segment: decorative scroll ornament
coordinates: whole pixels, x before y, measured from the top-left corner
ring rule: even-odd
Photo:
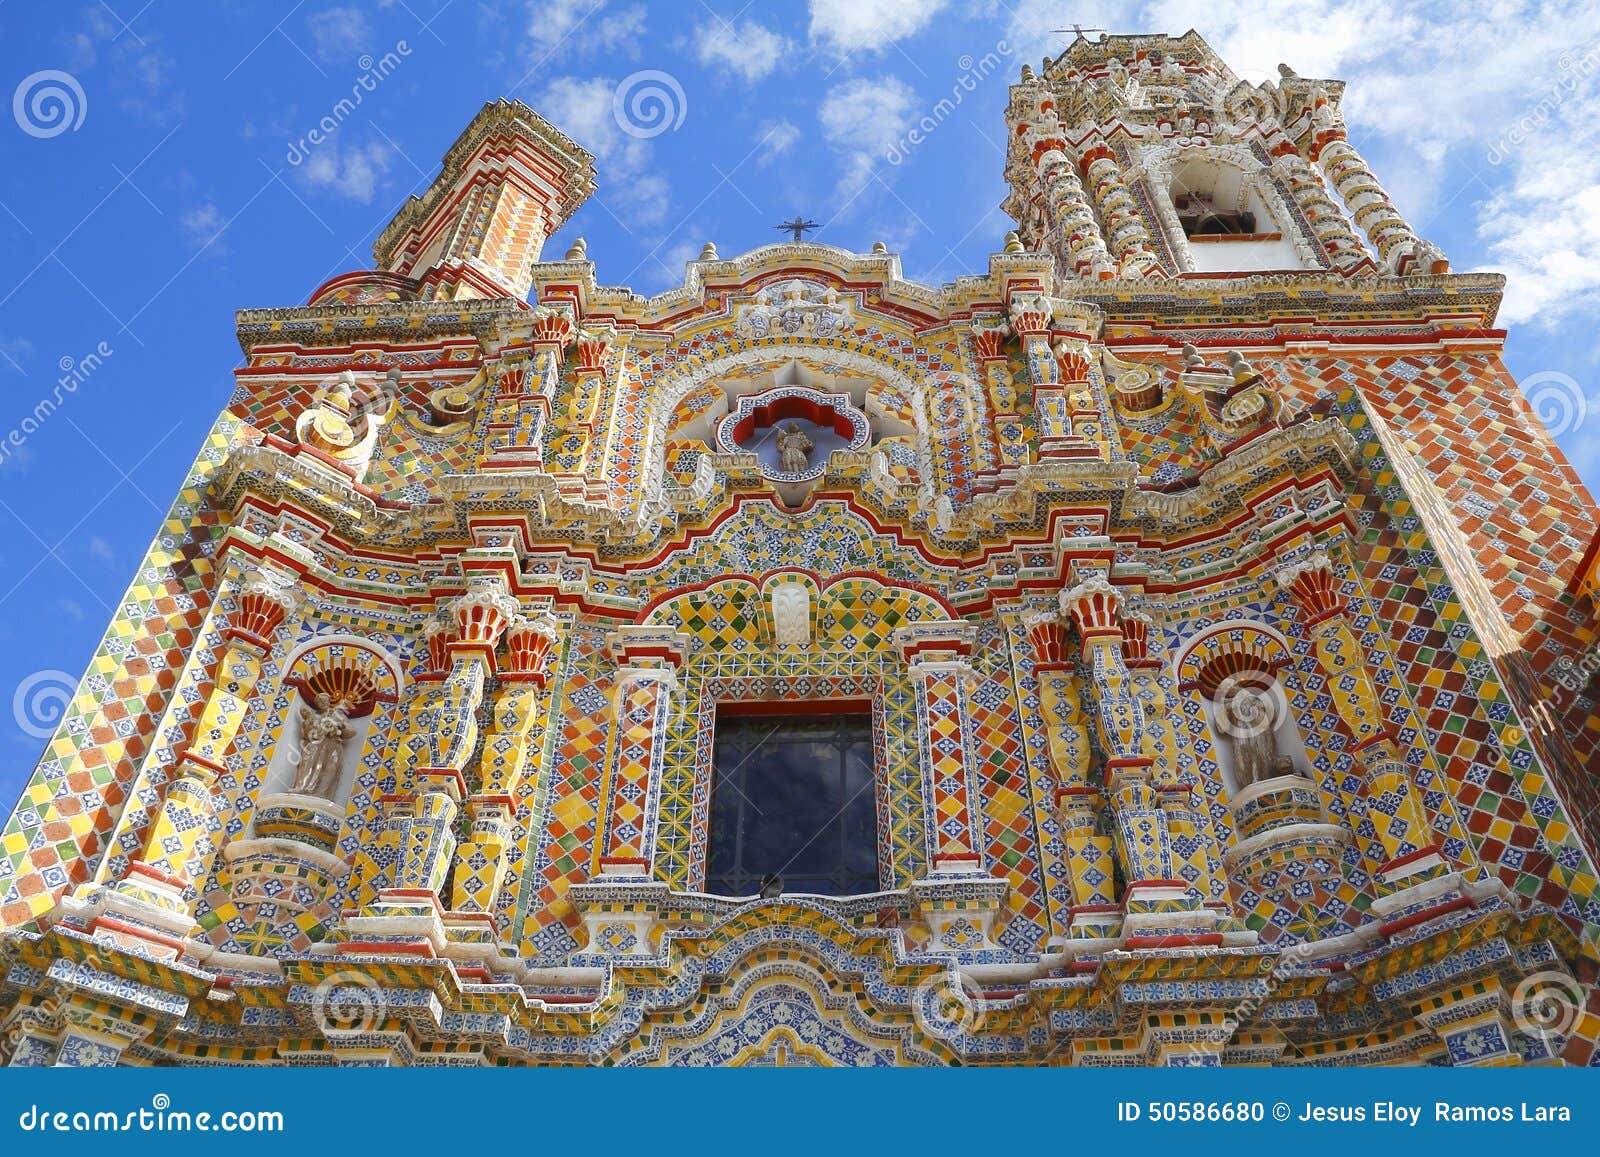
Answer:
[[[396,379],[392,374],[366,392],[358,387],[353,373],[345,370],[331,383],[319,389],[308,406],[296,419],[295,432],[297,441],[346,466],[358,481],[364,477],[381,429],[393,415],[398,402]]]

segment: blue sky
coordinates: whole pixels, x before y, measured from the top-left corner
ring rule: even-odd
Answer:
[[[1074,22],[1118,32],[1200,30],[1246,80],[1272,79],[1281,60],[1304,75],[1346,78],[1350,134],[1409,218],[1462,268],[1507,271],[1508,358],[1591,486],[1600,481],[1600,404],[1594,396],[1600,290],[1600,12],[1591,4],[1184,3],[844,0],[774,3],[551,0],[495,5],[456,0],[261,5],[130,0],[0,6],[0,94],[14,98],[0,132],[0,442],[49,397],[60,406],[0,459],[0,707],[0,807],[8,808],[30,773],[67,686],[76,683],[209,426],[232,392],[235,308],[300,304],[329,275],[370,265],[370,243],[404,197],[425,187],[446,148],[485,100],[511,95],[529,103],[598,154],[600,190],[545,251],[557,259],[580,233],[603,281],[653,293],[674,285],[708,238],[728,257],[777,238],[772,225],[798,211],[823,223],[816,239],[862,251],[883,239],[914,278],[938,282],[982,268],[1010,225],[999,209],[1006,87],[1022,66],[1066,45],[1054,30]],[[959,103],[919,144],[908,147],[905,132],[948,96]],[[356,91],[361,100],[317,146],[304,144],[309,132]]]

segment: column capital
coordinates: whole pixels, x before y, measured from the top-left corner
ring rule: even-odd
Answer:
[[[503,680],[537,682],[542,684],[546,679],[551,658],[560,641],[560,623],[547,613],[531,617],[517,616],[505,631],[506,655],[500,674]]]
[[[300,596],[289,580],[275,573],[258,570],[240,586],[237,594],[238,612],[223,634],[226,639],[251,645],[263,652],[271,651],[275,632],[300,603]]]
[[[1319,550],[1302,560],[1281,569],[1276,574],[1276,581],[1310,617],[1309,623],[1313,626],[1346,612],[1346,602],[1338,584],[1333,563],[1329,555]]]
[[[692,639],[688,634],[669,625],[625,624],[614,629],[608,640],[608,651],[618,666],[644,671],[654,668],[674,672],[682,668],[691,649]]]
[[[905,624],[895,629],[891,635],[891,641],[907,664],[913,667],[932,662],[962,662],[971,655],[976,631],[975,625],[965,619],[924,621]]]
[[[1010,299],[1009,314],[1012,329],[1023,339],[1047,336],[1051,326],[1053,311],[1051,299],[1042,294],[1017,294]]]
[[[1123,633],[1121,625],[1126,597],[1102,575],[1095,574],[1059,595],[1062,613],[1071,618],[1087,647],[1097,639],[1115,638],[1120,646]]]

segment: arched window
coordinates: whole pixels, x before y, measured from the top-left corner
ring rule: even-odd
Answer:
[[[1209,150],[1187,150],[1174,160],[1168,190],[1173,212],[1185,238],[1195,272],[1226,272],[1306,268],[1306,260],[1274,213],[1275,197],[1269,197],[1262,183],[1267,178]]]

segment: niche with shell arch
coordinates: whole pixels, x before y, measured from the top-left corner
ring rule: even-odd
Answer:
[[[1279,674],[1293,662],[1288,643],[1278,632],[1263,624],[1248,622],[1226,622],[1202,630],[1183,647],[1176,660],[1175,675],[1180,692],[1198,692],[1212,744],[1214,758],[1230,797],[1235,799],[1272,780],[1293,777],[1313,780],[1310,761]]]
[[[295,650],[285,662],[282,689],[289,702],[283,709],[284,723],[262,782],[261,796],[294,795],[305,745],[301,727],[307,712],[318,712],[324,695],[329,706],[338,707],[347,721],[348,735],[343,744],[337,781],[311,798],[322,798],[329,810],[342,814],[348,801],[379,709],[397,703],[404,682],[399,663],[389,652],[369,640],[348,633],[316,637]]]

